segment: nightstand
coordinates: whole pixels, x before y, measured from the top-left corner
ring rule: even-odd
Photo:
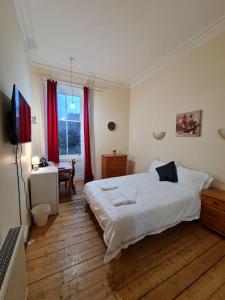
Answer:
[[[219,189],[211,188],[206,190],[202,191],[201,196],[201,213],[200,222],[204,225],[224,236],[225,236],[225,191]]]

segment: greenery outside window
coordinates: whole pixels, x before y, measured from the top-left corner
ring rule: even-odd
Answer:
[[[76,156],[81,156],[83,153],[83,128],[82,119],[83,121],[82,112],[82,101],[81,97],[76,95],[74,96],[64,93],[58,92],[57,96],[58,106],[58,127],[59,147],[59,151],[60,159],[64,159]]]

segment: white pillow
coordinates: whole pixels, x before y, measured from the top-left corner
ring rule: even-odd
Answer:
[[[209,188],[213,180],[213,178],[209,175],[203,172],[199,171],[192,170],[179,166],[177,166],[178,183],[186,186],[199,192],[203,189],[205,189]]]
[[[162,166],[166,164],[167,163],[157,160],[153,160],[148,170],[148,172],[152,174],[156,180],[159,180],[159,176],[156,170],[156,168]]]

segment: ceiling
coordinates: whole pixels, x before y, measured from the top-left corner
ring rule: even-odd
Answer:
[[[148,74],[152,72],[159,66],[178,56],[187,49],[191,47],[222,26],[225,28],[225,0],[219,0],[63,0],[15,0],[17,10],[29,55],[32,63],[70,70],[69,56],[74,57],[73,70],[77,73],[122,84],[133,84]]]

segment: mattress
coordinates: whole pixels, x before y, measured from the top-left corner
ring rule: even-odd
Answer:
[[[200,218],[200,198],[198,192],[178,183],[164,182],[157,181],[151,173],[142,173],[133,175],[112,178],[93,181],[86,184],[84,189],[84,193],[89,204],[100,225],[104,232],[104,239],[107,249],[104,260],[106,263],[110,261],[123,249],[145,237],[145,236],[159,233],[183,221],[189,221]],[[101,187],[105,184],[116,186],[120,189],[135,190],[136,200],[136,204],[122,205],[115,208],[107,198],[107,191],[102,191]]]

